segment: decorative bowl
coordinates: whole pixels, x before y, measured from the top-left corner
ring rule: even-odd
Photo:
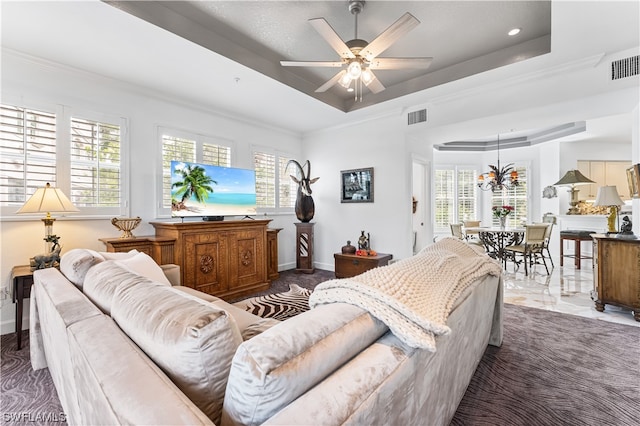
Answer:
[[[121,218],[115,217],[111,219],[111,223],[117,228],[124,233],[119,237],[123,239],[128,238],[135,238],[131,231],[137,227],[141,221],[141,217],[131,218]]]

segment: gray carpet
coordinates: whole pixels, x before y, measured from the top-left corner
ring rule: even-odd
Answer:
[[[456,425],[598,425],[625,426],[640,425],[640,328],[506,304],[505,309],[504,342],[501,348],[488,347],[451,424]],[[3,424],[18,425],[55,424],[42,420],[47,417],[51,420],[59,419],[61,410],[48,370],[32,371],[29,362],[28,335],[25,331],[22,350],[17,352],[14,334],[1,337],[1,359],[0,410]],[[269,293],[287,291],[291,282],[306,288],[313,288],[317,283],[334,277],[332,272],[318,271],[312,275],[285,272]],[[431,425],[425,420],[424,426]]]

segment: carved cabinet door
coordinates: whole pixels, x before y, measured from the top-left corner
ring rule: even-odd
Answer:
[[[266,248],[266,232],[262,229],[247,229],[236,231],[227,235],[227,241],[229,246],[231,257],[229,264],[229,274],[230,282],[234,283],[234,290],[244,287],[267,281]]]
[[[229,290],[229,263],[227,246],[228,242],[224,233],[216,232],[208,233],[188,234],[184,236],[185,266],[185,275],[187,283],[193,283],[193,288],[200,291],[210,294],[224,293]]]

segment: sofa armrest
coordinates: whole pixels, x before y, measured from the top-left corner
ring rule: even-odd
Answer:
[[[181,285],[181,281],[180,266],[175,264],[165,264],[160,266],[172,286],[177,286]]]

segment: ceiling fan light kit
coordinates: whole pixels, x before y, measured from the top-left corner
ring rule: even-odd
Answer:
[[[324,18],[316,18],[308,21],[311,25],[340,56],[341,61],[281,61],[281,66],[337,67],[344,68],[333,77],[314,91],[323,92],[338,84],[349,91],[355,91],[355,99],[362,101],[363,85],[367,87],[372,93],[379,93],[386,88],[374,74],[372,69],[381,69],[390,70],[407,68],[422,69],[429,67],[433,59],[429,57],[415,58],[381,58],[377,56],[420,23],[414,16],[407,12],[370,43],[358,38],[358,16],[364,8],[364,0],[352,0],[347,3],[349,12],[355,16],[355,30],[354,39],[344,42]]]

